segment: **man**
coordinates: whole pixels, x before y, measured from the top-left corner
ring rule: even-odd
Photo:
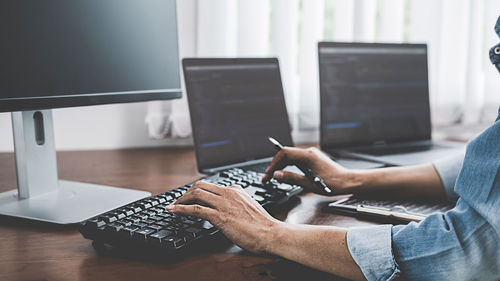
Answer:
[[[347,229],[328,226],[294,225],[281,222],[273,218],[240,187],[236,186],[226,188],[198,181],[182,198],[166,208],[170,211],[187,215],[195,215],[210,221],[230,239],[247,251],[272,253],[308,266],[354,280],[393,280],[399,277],[408,280],[500,280],[500,112],[494,124],[468,144],[465,156],[444,160],[431,164],[408,167],[400,167],[361,171],[345,169],[316,149],[283,148],[273,159],[263,180],[273,177],[284,182],[300,185],[309,190],[321,192],[303,176],[281,170],[286,166],[299,163],[310,168],[323,179],[328,186],[335,187],[336,194],[372,192],[388,192],[404,197],[440,198],[456,202],[455,208],[445,213],[431,215],[421,222],[395,226],[389,225]],[[490,59],[500,72],[500,43],[490,50]],[[500,37],[500,16],[494,29]]]

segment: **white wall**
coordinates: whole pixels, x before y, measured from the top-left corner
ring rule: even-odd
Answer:
[[[60,150],[117,149],[118,148],[141,147],[162,146],[174,144],[186,145],[192,142],[188,139],[162,140],[154,140],[149,138],[146,125],[144,120],[146,115],[147,103],[132,103],[128,104],[122,104],[54,109],[53,112],[56,148]],[[0,113],[0,151],[13,151],[13,143],[11,121],[10,113]]]

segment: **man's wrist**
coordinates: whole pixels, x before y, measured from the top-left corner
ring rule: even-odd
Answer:
[[[288,235],[285,235],[286,231],[285,230],[287,224],[278,220],[274,220],[271,226],[263,233],[262,242],[263,242],[262,247],[263,251],[270,254],[279,255],[279,249],[284,246],[285,240]]]
[[[355,193],[359,192],[362,187],[365,186],[366,179],[368,174],[361,170],[348,170],[350,171],[346,173],[345,181],[344,181],[346,185],[343,189],[345,192],[342,193]]]

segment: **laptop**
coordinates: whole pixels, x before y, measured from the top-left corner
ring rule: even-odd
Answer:
[[[382,163],[389,166],[409,165],[427,163],[454,153],[460,153],[464,148],[463,144],[442,141],[438,142],[431,139],[431,122],[429,100],[427,57],[427,46],[423,44],[342,43],[332,42],[319,42],[318,47],[320,86],[320,144],[322,149],[331,155],[356,158]]]
[[[187,97],[189,106],[198,169],[201,173],[209,174],[236,167],[250,167],[257,172],[264,172],[276,151],[266,138],[271,135],[285,145],[292,146],[291,129],[286,108],[278,61],[276,58],[194,58],[183,60],[183,67],[186,84]]]
[[[197,164],[199,172],[206,174],[211,174],[236,167],[248,169],[261,173],[265,171],[276,151],[266,138],[271,136],[287,146],[293,146],[290,124],[286,107],[278,59],[274,58],[189,58],[183,60],[183,67],[190,113]],[[337,159],[341,165],[351,168],[365,168],[374,162],[345,159]],[[303,173],[294,166],[285,169],[298,173]]]

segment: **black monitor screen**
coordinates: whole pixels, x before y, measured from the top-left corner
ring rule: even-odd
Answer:
[[[179,62],[177,43],[177,32],[175,0],[42,0],[38,1],[24,0],[1,0],[0,5],[0,32],[2,40],[0,47],[0,111],[7,111],[105,103],[168,98],[173,91],[177,97],[180,93]],[[143,94],[134,97],[129,94]],[[113,96],[107,99],[103,95]]]
[[[285,145],[292,145],[290,129],[285,103],[278,62],[276,59],[184,59],[183,65],[197,158],[200,170],[218,167],[256,159],[260,159],[273,156],[276,152],[274,148],[266,138],[271,135]]]
[[[321,141],[322,147],[338,148],[344,146],[363,145],[404,141],[429,139],[431,131],[430,120],[428,86],[427,53],[426,44],[378,44],[356,43],[340,43],[320,42],[319,47],[319,58],[321,105]]]

